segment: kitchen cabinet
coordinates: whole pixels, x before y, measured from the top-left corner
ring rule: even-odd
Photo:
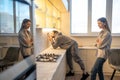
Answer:
[[[36,9],[35,12],[36,15],[35,16],[36,22],[36,26],[37,28],[41,28],[46,26],[46,15],[43,11],[42,13],[39,9]]]
[[[35,15],[36,23],[37,28],[53,28],[60,29],[61,22],[60,18],[61,16],[60,15],[61,13],[59,9],[54,5],[56,3],[53,4],[51,1],[47,0],[35,0],[35,5],[36,3],[37,7],[35,11]]]
[[[61,25],[60,17],[60,13],[54,6],[53,11],[53,28],[60,29],[60,23]]]
[[[46,15],[46,27],[49,28],[53,28],[53,22],[52,24],[53,19],[52,16],[50,16]]]
[[[60,29],[61,23],[60,19],[57,19],[57,21],[56,28],[59,29]]]
[[[58,16],[59,11],[58,11],[56,7],[53,7],[53,17],[57,18]]]
[[[35,10],[35,16],[36,24],[36,28],[42,28],[46,26],[46,19],[45,21],[46,17],[46,13],[45,15],[46,11],[46,0],[35,0],[36,9]]]
[[[47,0],[46,1],[46,15],[51,16],[53,15],[53,5]]]
[[[42,12],[46,12],[46,0],[34,0],[36,5],[37,5],[37,8]]]

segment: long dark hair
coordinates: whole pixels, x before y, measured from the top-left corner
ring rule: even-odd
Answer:
[[[31,22],[31,20],[29,19],[24,19],[21,25],[21,26],[20,30],[24,29],[25,25],[24,24],[28,23],[26,22]]]
[[[96,21],[100,21],[104,23],[105,25],[104,24],[105,28],[106,29],[111,33],[110,27],[109,27],[107,19],[103,17],[100,18]]]

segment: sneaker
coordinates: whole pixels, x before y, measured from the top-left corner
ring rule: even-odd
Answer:
[[[70,71],[65,75],[68,76],[74,76],[74,73]]]
[[[88,78],[89,74],[88,73],[84,74],[83,72],[81,80],[86,80]]]

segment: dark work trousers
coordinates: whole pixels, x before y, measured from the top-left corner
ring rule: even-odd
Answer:
[[[74,61],[79,64],[80,68],[83,70],[85,70],[85,67],[83,62],[79,56],[78,55],[79,52],[78,45],[75,41],[74,44],[70,45],[72,46],[66,50],[66,55],[67,63],[71,71],[72,69],[73,71],[73,68],[72,57]]]

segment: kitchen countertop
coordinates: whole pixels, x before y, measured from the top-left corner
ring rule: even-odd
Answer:
[[[43,51],[36,56],[38,56],[40,54],[49,53],[53,53],[61,55],[58,59],[57,62],[37,62],[36,60],[36,66],[37,76],[37,80],[53,80],[53,76],[55,75],[58,68],[60,64],[60,63],[62,60],[65,54],[66,50],[64,49],[56,48],[58,49],[53,49],[52,46],[48,48]]]

